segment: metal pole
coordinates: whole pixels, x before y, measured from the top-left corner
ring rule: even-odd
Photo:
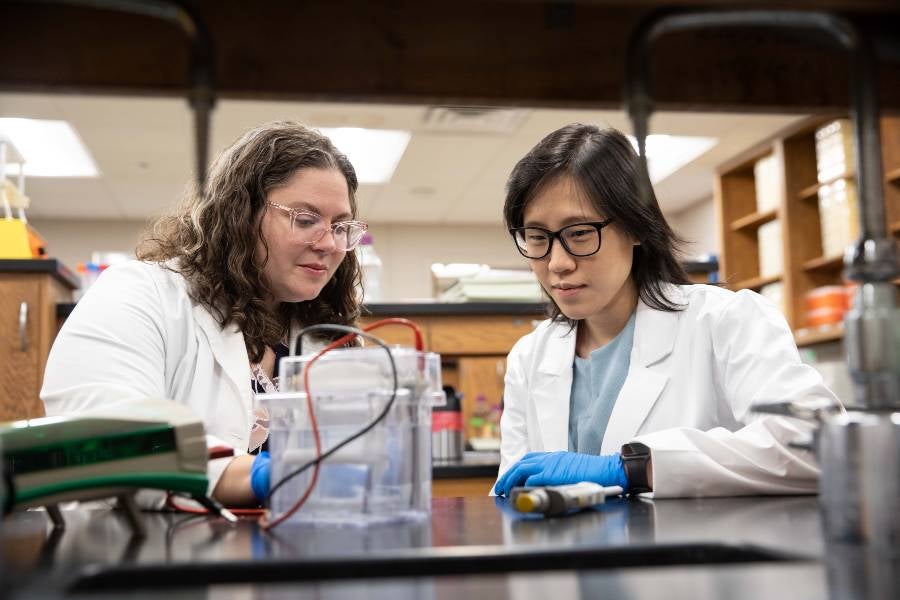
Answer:
[[[214,49],[211,37],[205,24],[196,12],[189,4],[176,0],[36,0],[47,4],[62,4],[111,10],[143,15],[171,22],[178,26],[191,40],[191,57],[188,77],[189,81],[188,100],[194,115],[196,180],[199,194],[203,194],[205,188],[206,170],[208,159],[210,116],[215,104],[215,90]]]

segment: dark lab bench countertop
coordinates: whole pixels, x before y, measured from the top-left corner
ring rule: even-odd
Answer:
[[[480,302],[458,303],[434,302],[400,302],[396,303],[377,303],[365,305],[362,312],[363,316],[395,316],[400,315],[409,317],[424,316],[467,316],[490,315],[503,315],[542,316],[545,311],[545,305],[541,303],[519,302]],[[75,303],[62,303],[57,305],[57,318],[63,319],[68,317],[74,309]]]
[[[432,479],[450,479],[496,477],[499,469],[500,457],[498,452],[470,452],[466,451],[461,459],[437,461],[433,463]]]
[[[77,289],[80,285],[80,281],[77,275],[58,260],[54,259],[0,259],[0,273],[42,273],[50,275],[61,284],[70,289]]]
[[[283,526],[267,534],[251,519],[232,526],[217,520],[162,513],[142,513],[148,537],[134,538],[120,515],[106,509],[64,511],[67,528],[51,533],[46,515],[35,511],[15,514],[3,523],[4,572],[14,582],[15,599],[60,595],[84,598],[158,598],[164,594],[180,598],[275,598],[370,597],[398,599],[460,597],[472,599],[588,598],[599,597],[640,600],[647,598],[750,599],[897,598],[898,557],[824,543],[815,496],[675,500],[611,499],[596,509],[561,518],[541,519],[515,513],[504,499],[483,497],[433,499],[431,519],[370,527]]]

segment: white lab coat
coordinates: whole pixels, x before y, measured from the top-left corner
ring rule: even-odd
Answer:
[[[159,265],[133,261],[108,268],[79,302],[57,336],[48,358],[41,396],[48,416],[77,413],[85,409],[128,400],[138,402],[144,398],[165,398],[184,403],[203,420],[209,446],[224,445],[234,447],[236,456],[247,451],[252,421],[251,373],[243,334],[233,326],[223,330],[208,310],[189,297],[185,277]],[[208,461],[209,493],[213,490],[230,458]]]
[[[611,415],[602,444],[601,454],[618,452],[623,444],[636,441],[651,448],[654,497],[816,493],[819,471],[812,453],[787,446],[792,440],[808,440],[812,426],[795,419],[752,413],[753,403],[803,399],[837,401],[815,369],[802,363],[791,333],[781,313],[760,295],[745,290],[736,293],[706,284],[665,287],[668,299],[687,307],[679,312],[658,311],[638,301],[630,368]],[[576,336],[566,324],[546,321],[516,343],[508,358],[501,429],[501,475],[528,451],[556,451],[568,449],[569,407]]]

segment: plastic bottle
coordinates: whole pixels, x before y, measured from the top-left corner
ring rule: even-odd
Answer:
[[[372,303],[381,301],[382,297],[381,288],[381,278],[382,262],[375,251],[373,243],[373,238],[371,234],[366,232],[363,237],[357,250],[358,258],[362,271],[363,295],[362,301],[365,303]]]
[[[489,420],[491,431],[491,437],[499,440],[500,436],[500,421],[502,414],[501,406],[496,404],[491,407]]]
[[[84,294],[88,285],[87,278],[87,268],[86,264],[82,262],[78,262],[76,266],[76,271],[80,284],[73,294],[73,300],[77,302]]]
[[[475,405],[469,422],[471,431],[470,437],[477,438],[488,438],[492,437],[490,431],[490,408],[488,405],[486,397],[482,394],[478,394],[475,401]]]
[[[86,275],[83,287],[85,294],[91,286],[95,283],[101,272],[101,265],[91,262],[86,265]]]

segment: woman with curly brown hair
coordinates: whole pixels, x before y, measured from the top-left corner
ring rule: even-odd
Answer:
[[[275,122],[250,130],[220,155],[211,168],[205,193],[189,192],[179,208],[155,222],[138,248],[138,261],[108,268],[81,300],[60,331],[49,356],[41,395],[48,415],[75,413],[102,405],[153,398],[169,398],[185,404],[203,420],[210,447],[224,445],[233,448],[236,456],[210,460],[208,471],[211,495],[228,505],[246,505],[263,495],[266,485],[251,484],[251,469],[261,461],[246,453],[259,447],[266,434],[253,410],[253,391],[272,391],[276,356],[286,354],[292,330],[316,323],[354,324],[359,312],[357,293],[361,273],[353,251],[368,226],[356,219],[357,176],[351,164],[326,136],[294,122]]]

